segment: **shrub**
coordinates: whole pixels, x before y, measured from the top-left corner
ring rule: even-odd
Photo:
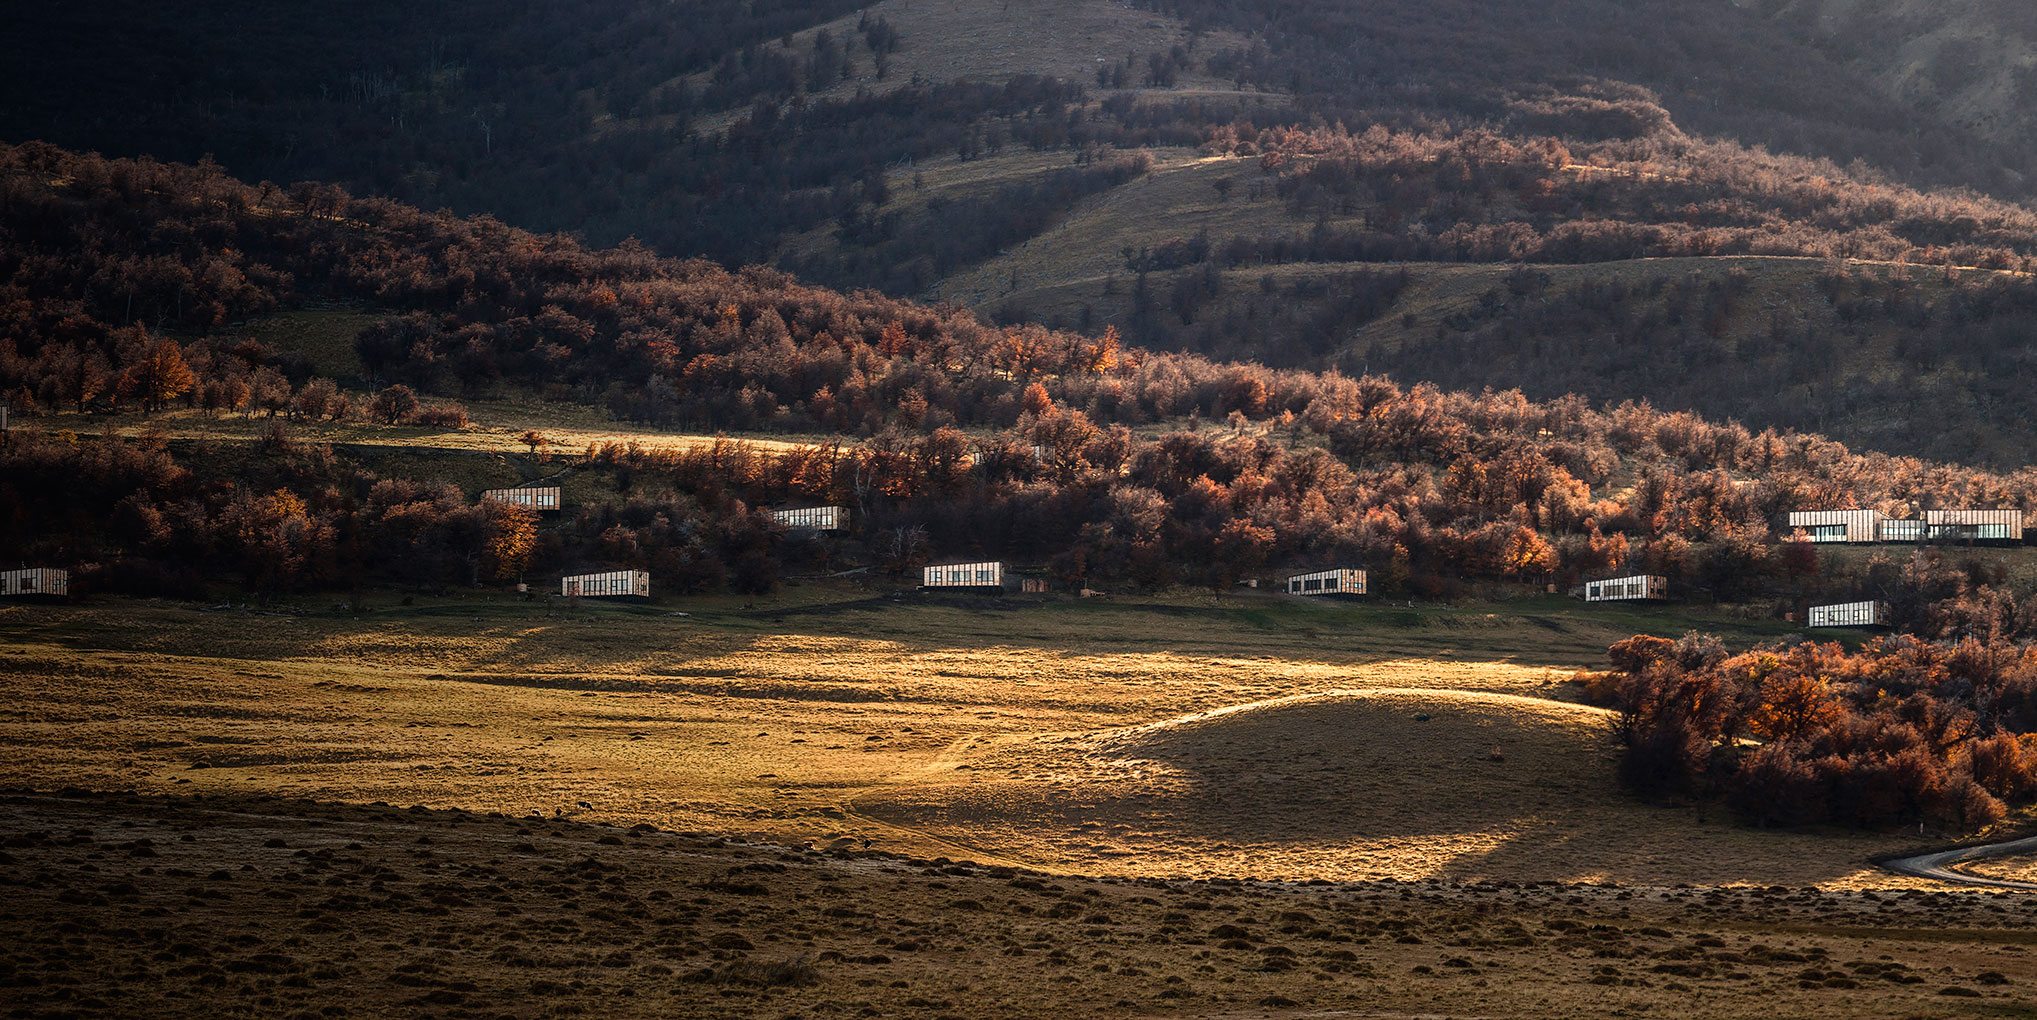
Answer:
[[[433,402],[419,407],[415,412],[408,416],[406,423],[430,427],[464,429],[471,425],[471,419],[465,408],[457,404],[448,402]]]
[[[2037,655],[2032,649],[1967,639],[1954,646],[1901,637],[1874,641],[1857,653],[1814,643],[1762,648],[1728,658],[1715,640],[1691,635],[1674,643],[1641,635],[1608,648],[1614,670],[1587,679],[1586,692],[1614,709],[1622,781],[1642,793],[1719,794],[1746,819],[1761,825],[1841,824],[1869,828],[1924,822],[1965,832],[2003,819],[2011,806],[2037,802],[2037,735],[2015,731],[1997,693],[2028,672]]]

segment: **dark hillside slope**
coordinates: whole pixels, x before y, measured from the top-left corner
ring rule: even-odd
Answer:
[[[1748,0],[1747,5],[1770,16],[1781,31],[1809,40],[1898,99],[1939,119],[1964,125],[1980,137],[2025,150],[2037,137],[2037,112],[2029,101],[2037,91],[2037,6],[2021,0]]]
[[[734,262],[757,255],[718,226],[719,206],[740,216],[753,210],[739,190],[773,183],[756,163],[730,162],[690,139],[685,124],[701,103],[779,94],[780,80],[804,70],[794,64],[734,77],[711,96],[669,84],[735,53],[856,9],[845,0],[691,0],[681,7],[655,0],[601,0],[568,4],[466,0],[421,4],[377,0],[345,4],[243,0],[195,5],[96,0],[78,4],[34,4],[12,12],[0,45],[0,137],[186,162],[208,156],[249,179],[337,181],[358,192],[393,196],[419,205],[493,214],[538,230],[573,229],[611,242],[636,233],[679,253],[709,252]],[[750,224],[751,232],[805,224],[796,209]]]
[[[1124,36],[1088,45],[1133,47],[1056,67],[1057,77],[973,73],[1009,65],[972,26],[1023,18],[986,0],[957,0],[977,21],[945,20],[907,5],[785,2],[602,0],[589,4],[247,2],[187,6],[95,0],[14,11],[0,45],[0,138],[191,162],[208,155],[245,179],[323,180],[426,207],[495,215],[529,229],[575,231],[600,244],[635,236],[664,253],[741,264],[772,259],[788,237],[838,230],[849,249],[880,249],[896,232],[870,214],[884,203],[883,170],[945,153],[990,154],[1007,145],[1077,154],[1086,146],[1193,145],[1240,118],[1260,127],[1324,120],[1423,127],[1442,117],[1460,127],[1515,120],[1520,97],[1588,95],[1597,79],[1654,89],[1680,125],[1699,134],[1870,167],[1919,185],[1969,187],[2020,197],[2031,150],[2013,136],[1975,134],[1940,112],[1903,101],[1821,46],[1724,0],[1455,0],[1350,4],[1335,0],[1167,0],[1156,8],[1208,33],[1175,36],[1165,20],[1095,0],[1012,0],[1130,24]],[[842,285],[926,286],[853,257],[801,268]],[[1039,207],[1019,235],[1036,232],[1088,190],[1046,188],[1004,198]],[[1521,130],[1587,143],[1624,126],[1580,117],[1571,112]],[[1268,102],[1217,87],[1228,82],[1289,97]],[[910,57],[911,76],[883,73],[890,62]],[[947,222],[948,233],[968,234],[980,224]]]
[[[1241,79],[1297,93],[1328,108],[1410,106],[1458,116],[1498,116],[1506,93],[1516,88],[1598,78],[1641,85],[1657,92],[1678,122],[1701,134],[1847,163],[1856,160],[1926,186],[1970,186],[2013,196],[2028,192],[2024,173],[2037,139],[1982,136],[1938,110],[1902,101],[1801,33],[1782,30],[1759,11],[1720,0],[1306,0],[1148,0],[1147,7],[1185,18],[1193,27],[1227,28],[1263,40],[1262,47],[1223,58]]]

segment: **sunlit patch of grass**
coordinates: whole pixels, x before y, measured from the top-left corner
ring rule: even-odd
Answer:
[[[1572,668],[1593,663],[1638,618],[1671,635],[1692,626],[1731,631],[1730,618],[1686,608],[1606,613],[1562,599],[1399,607],[1187,592],[1103,600],[872,598],[881,590],[809,582],[762,601],[719,595],[622,606],[475,593],[441,597],[370,593],[370,613],[355,619],[318,598],[264,613],[98,598],[68,607],[0,607],[0,673],[14,712],[0,726],[0,764],[20,783],[195,791],[262,790],[336,800],[435,804],[859,844],[1081,872],[1350,876],[1607,877],[1628,881],[1861,882],[1878,841],[1854,836],[1761,834],[1694,811],[1643,806],[1614,786],[1600,712],[1564,701]],[[1169,743],[1134,746],[1126,735],[1171,720]],[[258,757],[215,752],[221,742],[262,750]]]

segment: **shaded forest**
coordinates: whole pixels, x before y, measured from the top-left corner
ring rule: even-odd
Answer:
[[[569,230],[603,245],[634,237],[666,254],[706,256],[733,266],[766,261],[783,237],[834,224],[882,249],[886,225],[870,218],[887,167],[933,154],[992,154],[1007,145],[1078,148],[1092,142],[1081,84],[1023,75],[1008,81],[897,81],[845,97],[809,98],[856,73],[880,72],[900,33],[881,18],[863,18],[844,36],[822,32],[798,52],[765,45],[858,9],[852,3],[614,0],[568,6],[534,3],[330,4],[237,2],[181,8],[119,1],[24,9],[0,45],[0,138],[185,162],[210,158],[241,177],[287,182],[319,180],[429,208],[488,214],[539,231]],[[1062,185],[973,212],[949,244],[984,226],[1011,231],[1060,209],[1084,188]],[[896,275],[875,259],[845,266],[807,266],[845,284],[911,286],[924,267]],[[1158,137],[1150,127],[1112,131],[1127,142]],[[1020,226],[995,226],[1022,199]],[[1193,145],[1201,130],[1177,128],[1172,140]]]

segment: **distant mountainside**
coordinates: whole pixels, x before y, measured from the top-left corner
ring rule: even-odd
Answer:
[[[195,162],[206,156],[245,179],[310,180],[607,244],[634,237],[658,253],[785,268],[818,285],[962,304],[998,322],[1038,321],[1094,335],[1108,325],[1141,346],[1558,396],[1567,391],[1826,432],[1880,449],[2004,465],[2028,464],[2037,415],[2009,382],[2028,370],[2037,329],[2029,272],[2037,253],[2027,92],[2031,16],[2009,3],[1882,0],[1381,0],[1154,0],[887,0],[869,5],[729,0],[324,5],[233,0],[195,10],[111,0],[25,9],[0,45],[1,138]]]
[[[1671,118],[1691,132],[1869,168],[1921,186],[1961,185],[2016,198],[2032,151],[2015,131],[1976,132],[1957,115],[1875,85],[1893,71],[1845,57],[1857,33],[1824,32],[1841,14],[1664,0],[1432,0],[1382,3],[1156,0],[1147,11],[1098,0],[885,0],[881,3],[607,0],[567,7],[533,2],[345,5],[237,0],[195,8],[100,0],[20,10],[0,46],[0,137],[191,162],[209,155],[235,174],[284,182],[313,178],[422,205],[493,214],[536,230],[571,229],[600,244],[634,235],[665,252],[743,263],[771,258],[788,237],[834,228],[856,241],[884,230],[867,216],[884,198],[876,177],[888,168],[952,154],[1201,145],[1217,127],[1329,122],[1420,130],[1490,125],[1588,142],[1635,126],[1577,110],[1635,86],[1653,91]],[[1896,25],[1898,3],[1826,5],[1870,7],[1845,25]],[[1017,197],[1056,212],[1085,189],[1060,187]]]
[[[2024,153],[2037,138],[2037,110],[2030,102],[2037,93],[2037,6],[2018,0],[1743,0],[1747,7],[1764,12],[1851,69],[1876,82],[1883,91],[1933,119],[1955,124],[1990,142]]]
[[[1855,66],[1820,37],[1770,16],[1775,3],[1722,0],[1383,0],[1362,4],[1331,0],[1233,3],[1228,0],[1147,0],[1146,6],[1181,17],[1193,28],[1223,28],[1251,36],[1253,48],[1225,61],[1241,79],[1294,93],[1325,109],[1415,109],[1451,117],[1491,118],[1502,114],[1510,91],[1545,85],[1565,88],[1583,79],[1620,82],[1652,90],[1675,119],[1695,133],[1848,164],[1857,161],[1921,186],[1968,186],[2010,195],[2026,194],[2031,184],[2022,176],[2037,138],[1977,135],[1962,121],[1873,85],[1882,67]],[[1866,5],[1893,4],[1901,0],[1862,0]]]

